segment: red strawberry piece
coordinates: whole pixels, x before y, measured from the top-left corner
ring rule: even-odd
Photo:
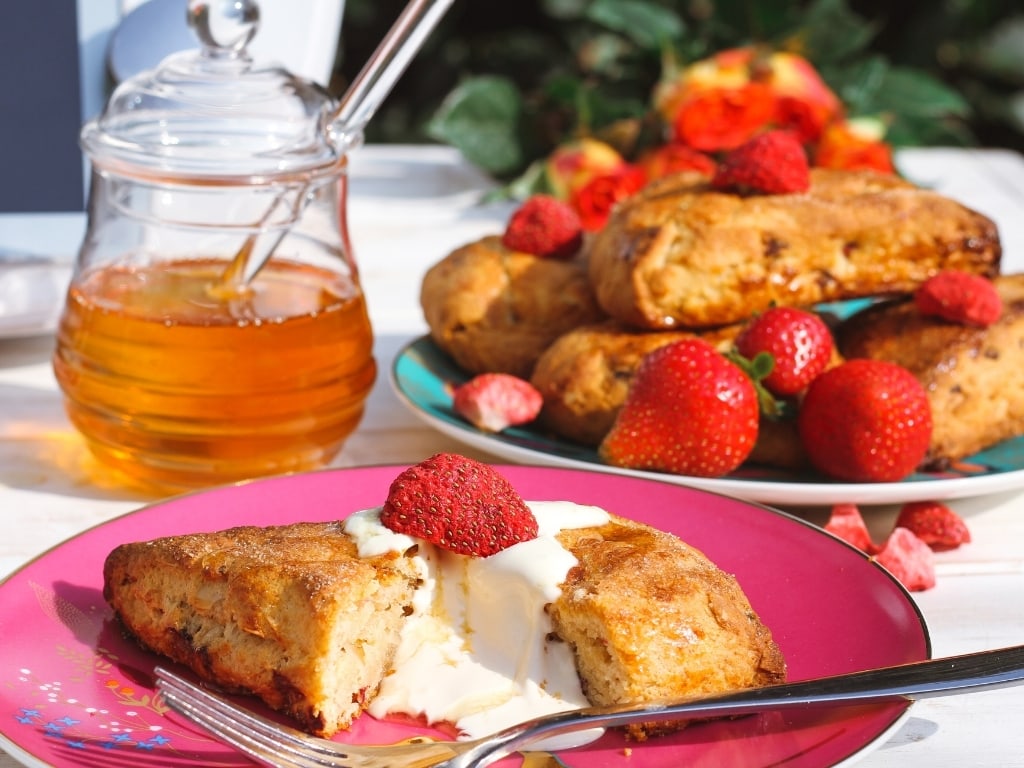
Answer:
[[[526,200],[511,216],[502,240],[506,248],[546,258],[564,259],[572,257],[582,245],[583,231],[579,216],[572,207],[554,197],[546,195],[536,195]]]
[[[499,432],[507,427],[527,423],[536,418],[543,404],[543,395],[529,382],[509,374],[492,372],[478,375],[456,388],[453,394],[453,408],[457,413],[479,429],[490,432]]]
[[[854,359],[823,372],[808,386],[797,415],[798,432],[811,463],[820,471],[835,478],[856,482],[884,482],[901,480],[915,470],[923,459],[929,446],[932,428],[930,407],[924,388],[908,370],[891,362],[867,359]]]
[[[951,550],[971,541],[971,535],[964,520],[945,504],[937,501],[908,502],[902,506],[895,525],[909,529],[935,551]]]
[[[985,277],[957,270],[946,270],[938,273],[924,282],[915,293],[915,304],[922,314],[939,317],[955,323],[985,327],[997,322],[1002,312],[1002,300],[994,284]]]
[[[805,150],[796,137],[788,131],[776,130],[760,134],[728,153],[720,164],[712,182],[713,187],[745,193],[785,194],[805,192],[810,188],[809,164]]]
[[[457,454],[441,453],[403,471],[392,483],[381,513],[381,522],[393,531],[424,539],[442,548],[465,555],[486,557],[520,542],[536,538],[538,530],[536,519],[523,500],[507,480],[490,466]]]
[[[647,355],[639,365],[624,403],[611,429],[599,447],[600,456],[611,465],[698,476],[713,477],[729,473],[747,458],[757,438],[759,413],[757,396],[753,383],[745,373],[706,342],[698,339],[685,339],[660,348]]]
[[[794,395],[802,391],[827,367],[832,355],[834,343],[831,333],[822,319],[814,313],[791,307],[773,307],[753,319],[736,339],[736,348],[741,355],[751,360],[762,351],[772,356],[774,363],[770,373],[760,381],[770,392],[783,397]]]
[[[891,532],[884,546],[875,557],[876,562],[884,567],[910,591],[922,591],[934,587],[936,583],[934,556],[932,550],[911,531],[905,528],[897,527]]]
[[[879,550],[873,541],[857,505],[848,503],[834,505],[824,529],[855,547],[868,554],[873,554]]]

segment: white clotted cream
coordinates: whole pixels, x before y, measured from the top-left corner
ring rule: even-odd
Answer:
[[[527,502],[538,521],[539,536],[485,558],[461,556],[407,535],[393,533],[380,523],[380,507],[356,513],[345,520],[345,530],[358,544],[360,557],[369,557],[390,551],[405,552],[417,544],[415,561],[423,583],[414,596],[414,611],[404,625],[392,673],[385,678],[377,695],[367,709],[373,717],[402,714],[434,723],[451,723],[466,737],[482,736],[536,716],[587,706],[570,648],[552,635],[552,626],[544,606],[557,598],[569,569],[578,561],[554,537],[561,530],[604,525],[610,517],[602,508],[565,502]]]

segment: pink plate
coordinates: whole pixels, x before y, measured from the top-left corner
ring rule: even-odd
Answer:
[[[119,543],[244,524],[264,525],[331,519],[381,503],[400,467],[379,466],[280,477],[183,496],[140,509],[85,532],[46,553],[0,584],[0,746],[28,766],[199,766],[248,764],[244,758],[183,723],[154,696],[152,671],[158,659],[122,637],[102,597],[102,563],[108,552]],[[790,678],[795,680],[929,658],[931,644],[922,617],[902,586],[858,551],[805,522],[769,508],[672,483],[575,470],[502,465],[500,469],[527,499],[566,499],[595,505],[677,534],[737,576],[752,603],[774,633],[788,661]],[[558,755],[564,766],[648,768],[688,765],[833,766],[849,762],[886,737],[906,716],[907,703],[837,708],[817,707],[695,725],[678,734],[629,745],[613,732],[583,750]],[[432,731],[363,717],[340,740],[386,743]],[[509,759],[501,765],[516,766],[522,761]]]

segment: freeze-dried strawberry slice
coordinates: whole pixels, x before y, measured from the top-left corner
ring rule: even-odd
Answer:
[[[986,327],[998,321],[1002,311],[1002,300],[994,284],[983,276],[956,270],[944,270],[925,281],[915,292],[914,301],[919,311],[923,314],[940,317],[951,322],[982,327]]]
[[[910,591],[922,591],[935,587],[936,579],[933,551],[908,528],[896,527],[889,536],[884,546],[875,557],[876,561],[884,567]]]
[[[897,526],[907,528],[934,550],[938,551],[954,549],[963,544],[971,541],[971,535],[965,522],[949,506],[937,501],[921,501],[919,502],[910,502],[902,506],[896,522]]]
[[[525,424],[535,419],[543,406],[543,396],[530,382],[510,374],[490,372],[477,375],[465,383],[455,388],[453,395],[453,410],[479,429],[490,432],[499,432],[510,426]]]
[[[545,258],[566,259],[572,257],[579,249],[583,240],[582,224],[576,211],[566,203],[548,195],[535,195],[527,199],[512,215],[501,240],[506,248],[531,254]]]
[[[485,557],[518,543],[536,538],[539,529],[532,512],[508,481],[490,466],[457,454],[442,453],[406,469],[392,483],[381,513],[381,522],[391,530],[426,540],[442,548],[465,555]]]
[[[824,526],[825,530],[835,535],[866,553],[873,554],[879,550],[874,543],[863,518],[857,505],[850,503],[833,505],[828,522]]]
[[[803,147],[793,134],[784,130],[775,130],[760,134],[728,153],[722,161],[712,181],[712,185],[719,189],[768,194],[786,194],[806,192],[810,186],[810,180],[808,160]]]

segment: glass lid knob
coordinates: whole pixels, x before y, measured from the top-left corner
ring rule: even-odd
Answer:
[[[212,3],[204,0],[190,0],[188,10],[188,22],[203,48],[203,55],[212,58],[234,58],[240,55],[247,56],[246,47],[256,34],[259,24],[260,14],[258,3],[253,0],[220,0]]]

